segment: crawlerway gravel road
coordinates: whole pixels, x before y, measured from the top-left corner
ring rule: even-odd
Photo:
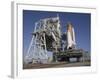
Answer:
[[[61,62],[59,63],[55,63],[41,64],[24,64],[23,69],[33,69],[46,68],[54,68],[67,67],[72,67],[85,66],[90,66],[90,62],[73,62],[71,63]]]

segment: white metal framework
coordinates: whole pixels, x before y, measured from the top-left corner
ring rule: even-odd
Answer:
[[[37,22],[35,23],[34,32],[32,34],[32,39],[29,46],[25,60],[32,60],[33,63],[47,63],[48,61],[48,53],[46,45],[46,35],[51,36],[52,36],[54,41],[53,40],[53,44],[52,44],[56,51],[57,49],[60,45],[61,32],[59,31],[61,31],[60,28],[61,27],[60,24],[59,16],[56,17],[50,18],[41,19]]]

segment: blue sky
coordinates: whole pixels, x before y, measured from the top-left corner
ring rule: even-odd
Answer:
[[[76,35],[76,39],[77,47],[80,48],[84,49],[85,50],[90,52],[91,50],[91,14],[87,13],[80,13],[60,12],[40,11],[27,10],[23,10],[23,51],[25,54],[29,46],[29,44],[31,40],[32,36],[31,34],[34,30],[35,22],[39,20],[40,19],[42,19],[52,17],[56,17],[58,13],[59,15],[59,16],[61,23],[61,31],[64,32],[66,31],[66,26],[68,22],[71,22],[73,25]]]

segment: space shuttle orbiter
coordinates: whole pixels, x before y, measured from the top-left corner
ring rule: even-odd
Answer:
[[[67,49],[71,49],[75,48],[76,44],[75,39],[75,34],[74,29],[71,23],[68,23],[67,26],[67,40],[68,46],[67,44]]]

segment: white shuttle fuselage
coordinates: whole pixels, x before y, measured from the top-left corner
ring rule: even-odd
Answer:
[[[74,48],[75,48],[76,44],[75,39],[75,35],[74,28],[70,25],[67,29],[67,40],[68,46],[67,44],[67,49]]]

